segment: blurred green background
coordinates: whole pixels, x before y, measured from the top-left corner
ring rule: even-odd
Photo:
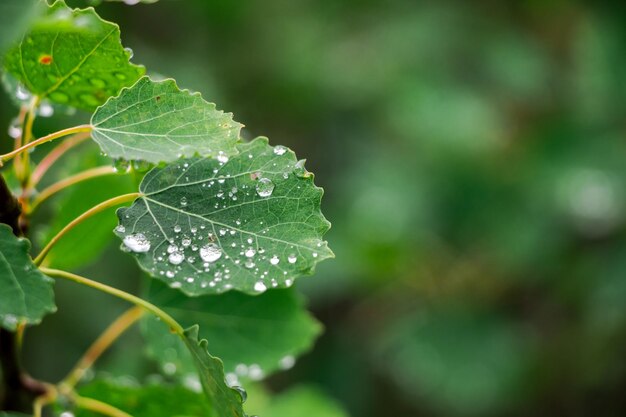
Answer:
[[[277,0],[253,1],[209,0],[163,0],[151,5],[100,4],[97,13],[121,25],[123,43],[134,50],[133,62],[145,64],[149,73],[174,77],[182,87],[196,90],[244,123],[246,138],[262,135],[294,149],[326,191],[322,209],[334,226],[327,237],[338,258],[319,265],[317,275],[297,282],[326,331],[312,352],[300,359],[292,370],[272,377],[268,385],[276,392],[305,381],[335,398],[354,417],[425,416],[624,416],[626,408],[626,2],[543,1]],[[125,303],[61,281],[57,284],[59,312],[26,334],[26,363],[37,378],[60,378],[107,323],[126,307]],[[84,271],[89,276],[137,292],[141,276],[131,257],[116,250],[116,241]],[[112,373],[150,373],[155,365],[140,358],[143,347],[138,331],[129,333],[100,364]],[[39,134],[87,119],[87,114],[38,121]],[[6,126],[17,111],[5,94],[0,102],[0,121]],[[86,1],[67,1],[71,6],[85,6]],[[55,209],[65,210],[60,199]]]

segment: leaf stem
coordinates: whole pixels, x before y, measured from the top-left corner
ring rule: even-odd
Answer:
[[[93,207],[77,217],[68,224],[52,238],[48,244],[46,245],[35,259],[34,262],[36,265],[40,265],[54,245],[66,234],[81,222],[106,209],[133,200],[143,194],[139,193],[131,193],[115,197],[105,201]]]
[[[22,149],[28,149],[28,145],[30,144],[32,137],[32,130],[36,114],[36,110],[40,102],[39,96],[34,96],[29,106],[26,116],[22,134],[22,146],[15,151]],[[21,174],[19,178],[23,189],[28,184],[30,172],[29,157],[29,153],[24,153],[20,162],[21,164]],[[0,159],[0,165],[5,160]]]
[[[90,132],[80,132],[65,140],[58,145],[43,158],[38,164],[31,176],[28,189],[31,189],[35,187],[50,167],[62,156],[70,149],[83,142],[90,137]]]
[[[67,279],[93,288],[117,297],[123,299],[144,309],[153,314],[159,318],[170,327],[171,331],[182,336],[184,331],[181,325],[173,318],[168,314],[156,306],[139,297],[118,289],[96,281],[91,280],[76,274],[61,270],[41,267],[40,270],[45,274],[49,276]]]
[[[63,179],[51,185],[40,192],[33,200],[29,208],[28,213],[30,214],[45,200],[56,193],[66,188],[81,182],[98,177],[115,174],[115,170],[110,166],[102,166],[83,171],[77,174]]]
[[[0,167],[7,161],[29,149],[50,141],[66,136],[76,133],[85,132],[89,132],[92,130],[92,126],[88,124],[85,124],[74,127],[61,130],[35,140],[24,144],[20,147],[6,154],[0,156]]]
[[[22,130],[17,138],[15,138],[15,145],[12,149],[19,149],[22,145],[22,139],[24,136],[24,120],[26,120],[26,116],[28,113],[29,106],[25,105],[20,106],[20,111],[17,117],[17,121],[19,124]],[[15,177],[19,179],[22,174],[20,170],[22,165],[19,156],[15,160],[15,164],[13,165],[13,169],[15,173]]]
[[[51,385],[46,384],[47,388],[47,392],[36,398],[33,403],[33,417],[42,417],[42,413],[43,407],[55,401],[57,397],[57,392],[55,387]]]
[[[58,384],[62,392],[70,392],[73,388],[82,378],[88,369],[92,367],[96,360],[131,326],[141,317],[144,311],[139,307],[133,307],[117,318],[100,336],[90,347],[68,375]]]
[[[100,401],[95,399],[84,397],[78,396],[74,396],[73,399],[76,405],[80,408],[98,413],[104,415],[112,417],[132,417],[131,415],[109,404]]]

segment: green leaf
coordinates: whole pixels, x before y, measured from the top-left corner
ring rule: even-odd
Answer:
[[[34,94],[58,103],[90,111],[102,104],[110,97],[118,94],[121,88],[132,84],[145,72],[145,68],[129,63],[130,53],[121,46],[119,27],[115,24],[102,20],[92,8],[82,9],[70,9],[63,1],[59,0],[51,6],[46,6],[44,1],[39,4],[46,10],[35,20],[19,44],[8,51],[5,61],[5,68]]]
[[[201,393],[195,392],[181,386],[151,384],[143,386],[128,382],[127,378],[123,381],[109,380],[95,380],[79,388],[78,393],[82,396],[99,400],[115,407],[135,417],[198,417],[215,416],[208,402]],[[78,417],[102,416],[100,414],[80,409],[76,409],[74,414]]]
[[[239,377],[259,379],[281,368],[292,367],[296,357],[311,347],[316,337],[321,333],[322,327],[303,307],[301,297],[291,289],[271,291],[260,296],[251,296],[236,292],[191,298],[158,282],[152,281],[148,297],[149,301],[163,309],[185,327],[198,323],[203,337],[208,340],[211,352],[222,360],[230,383]],[[165,372],[175,369],[181,375],[185,376],[195,370],[186,349],[175,335],[164,335],[161,323],[155,317],[146,317],[143,323],[144,334],[148,341],[150,355],[160,362]]]
[[[54,303],[53,280],[39,271],[33,263],[29,255],[30,243],[25,239],[16,237],[9,226],[0,223],[0,325],[9,330],[14,331],[19,323],[36,324],[40,323],[44,315],[55,312],[56,308]]]
[[[272,417],[347,417],[348,415],[344,409],[334,400],[318,389],[311,386],[299,386],[277,396],[270,398],[269,403],[261,405],[257,407],[250,407],[249,412],[263,416]]]
[[[143,196],[136,200],[131,207],[118,210],[120,222],[116,232],[124,241],[122,248],[132,252],[143,269],[153,276],[190,295],[218,293],[233,289],[252,294],[259,294],[269,288],[288,288],[299,275],[312,273],[316,263],[334,255],[321,238],[330,225],[320,212],[322,190],[314,185],[312,176],[286,147],[269,147],[266,137],[238,146],[240,153],[225,162],[209,158],[181,160],[162,168],[155,168],[147,174],[140,186]]]
[[[232,114],[216,110],[215,104],[206,102],[199,93],[179,89],[174,80],[154,81],[147,77],[143,77],[132,87],[122,90],[119,96],[112,98],[95,112],[91,121],[93,128],[92,136],[106,154],[114,158],[123,158],[129,160],[144,160],[156,163],[164,161],[169,162],[184,156],[188,157],[196,155],[207,156],[229,155],[235,153],[235,147],[242,125],[232,120]]]
[[[211,355],[206,348],[208,344],[206,340],[198,340],[198,326],[194,326],[184,331],[184,341],[190,352],[197,369],[199,378],[205,393],[209,398],[213,408],[219,417],[246,417],[242,407],[243,399],[239,391],[230,387],[226,384],[225,379],[223,364],[221,360]]]
[[[81,214],[95,205],[110,198],[137,190],[131,175],[111,175],[95,178],[79,183],[51,198],[46,204],[52,208],[52,218],[47,222],[50,226],[42,236],[41,243],[46,243],[67,224]],[[62,269],[71,269],[93,260],[111,243],[112,231],[116,224],[116,220],[110,211],[95,215],[82,222],[70,231],[65,238],[58,241],[51,250],[47,257],[50,266]],[[95,166],[109,164],[110,160],[100,154],[96,146],[91,146],[82,150],[71,160],[63,164],[72,168],[63,170],[57,175],[61,178]]]

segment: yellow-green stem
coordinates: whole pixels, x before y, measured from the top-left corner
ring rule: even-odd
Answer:
[[[90,347],[68,375],[58,385],[61,391],[66,393],[72,390],[75,385],[82,379],[87,370],[91,368],[97,359],[130,327],[142,316],[144,310],[139,307],[133,307],[125,312],[114,321],[100,336]]]
[[[86,170],[75,175],[68,177],[53,184],[41,191],[33,200],[29,208],[29,213],[31,213],[45,200],[56,193],[68,187],[87,180],[107,175],[115,174],[115,170],[110,166],[103,166]]]
[[[131,417],[133,416],[111,405],[105,403],[98,400],[79,396],[74,396],[73,400],[76,406],[80,408],[98,413],[104,415],[112,417]]]
[[[48,276],[62,278],[82,284],[109,294],[125,300],[142,308],[153,314],[159,318],[170,327],[171,331],[182,337],[184,331],[181,325],[173,318],[168,314],[156,306],[136,296],[118,289],[96,281],[94,281],[76,274],[61,270],[46,268],[40,268],[41,271]]]
[[[54,163],[70,149],[83,142],[90,137],[89,132],[82,132],[72,136],[71,138],[68,138],[62,142],[51,151],[38,163],[31,176],[28,189],[32,189],[36,186],[47,171]]]
[[[35,140],[24,144],[20,147],[6,154],[0,156],[0,166],[14,157],[32,148],[47,142],[66,136],[81,132],[88,132],[92,130],[91,125],[87,124],[61,130]]]
[[[41,100],[38,96],[34,96],[30,104],[23,128],[22,135],[22,147],[20,149],[27,147],[31,141],[32,137],[32,131],[37,109]],[[30,173],[29,156],[28,152],[25,152],[20,162],[22,166],[21,168],[20,183],[24,189],[29,180]],[[0,164],[3,162],[1,159]]]
[[[42,417],[43,407],[55,401],[57,397],[57,393],[56,388],[52,385],[46,384],[47,389],[46,393],[36,398],[33,403],[33,417]]]
[[[93,207],[80,215],[68,224],[59,232],[49,242],[35,259],[34,262],[36,265],[40,265],[54,245],[66,234],[81,222],[106,209],[118,205],[134,200],[142,194],[140,193],[131,193],[115,197],[105,201]]]

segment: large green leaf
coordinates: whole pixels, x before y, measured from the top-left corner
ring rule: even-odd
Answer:
[[[258,405],[251,402],[249,412],[265,417],[308,417],[312,416],[319,417],[348,417],[347,413],[337,402],[315,387],[309,386],[298,386],[269,399],[264,403]]]
[[[208,402],[200,393],[192,391],[182,386],[162,385],[151,384],[143,386],[123,381],[109,380],[103,380],[97,379],[79,388],[79,395],[105,402],[135,417],[200,417],[215,416]],[[80,409],[76,409],[74,414],[78,417],[102,416],[100,414]]]
[[[90,111],[102,104],[110,97],[118,94],[121,88],[133,84],[145,71],[143,67],[129,63],[130,52],[123,48],[120,41],[120,31],[118,25],[102,20],[92,8],[82,9],[69,9],[63,1],[59,0],[51,6],[46,6],[44,1],[39,3],[45,10],[33,23],[18,45],[9,50],[5,59],[5,67],[11,73],[34,94],[58,103]]]
[[[54,301],[53,280],[40,272],[33,263],[29,255],[30,243],[25,239],[16,237],[9,226],[0,223],[0,325],[9,330],[16,330],[18,323],[38,324],[46,314],[56,312],[56,307]]]
[[[205,393],[209,398],[213,409],[219,417],[245,417],[242,406],[244,399],[239,391],[230,387],[226,384],[223,365],[221,360],[211,355],[207,349],[207,340],[198,340],[198,326],[194,326],[184,331],[184,341],[190,352],[197,369],[199,378],[203,389]]]
[[[188,157],[196,155],[225,157],[235,152],[235,147],[242,125],[232,120],[232,114],[217,110],[215,104],[206,102],[199,94],[179,89],[174,80],[154,81],[147,77],[143,77],[130,88],[122,90],[119,96],[112,98],[95,112],[91,121],[93,128],[92,137],[110,157],[132,160],[144,160],[156,163],[164,161],[173,161],[184,156]]]
[[[42,235],[40,243],[46,243],[67,224],[81,214],[95,205],[110,198],[136,190],[136,185],[131,176],[127,175],[110,175],[96,178],[77,184],[53,197],[43,204],[52,209],[52,217],[48,220],[49,228]],[[74,268],[91,261],[98,256],[107,245],[111,244],[112,230],[116,224],[116,220],[110,211],[95,215],[82,222],[70,231],[67,236],[54,245],[47,257],[50,266],[62,269]],[[96,146],[89,146],[76,151],[75,158],[64,163],[64,167],[58,173],[59,178],[70,175],[95,166],[109,164],[110,160],[100,154]]]
[[[196,158],[178,161],[163,168],[156,168],[147,174],[140,186],[143,196],[136,200],[131,207],[118,210],[120,223],[115,232],[124,240],[122,247],[134,255],[143,269],[155,277],[191,295],[218,293],[232,289],[253,294],[259,294],[270,288],[288,288],[298,276],[312,272],[316,263],[334,255],[321,238],[330,225],[320,212],[322,190],[313,184],[313,175],[305,171],[292,152],[283,147],[270,147],[264,137],[251,142],[238,146],[240,153],[226,161],[209,158]]]
[[[236,381],[239,377],[259,379],[278,369],[291,367],[299,354],[309,349],[321,330],[321,326],[303,307],[301,299],[293,289],[271,291],[260,296],[253,296],[235,292],[191,298],[156,281],[152,281],[148,299],[171,315],[185,327],[196,323],[200,326],[202,337],[208,339],[211,352],[222,360],[230,382]],[[194,371],[193,364],[186,349],[175,335],[164,335],[160,321],[153,317],[146,317],[142,327],[148,341],[151,355],[160,362],[166,372],[176,369],[179,374],[184,376]]]

